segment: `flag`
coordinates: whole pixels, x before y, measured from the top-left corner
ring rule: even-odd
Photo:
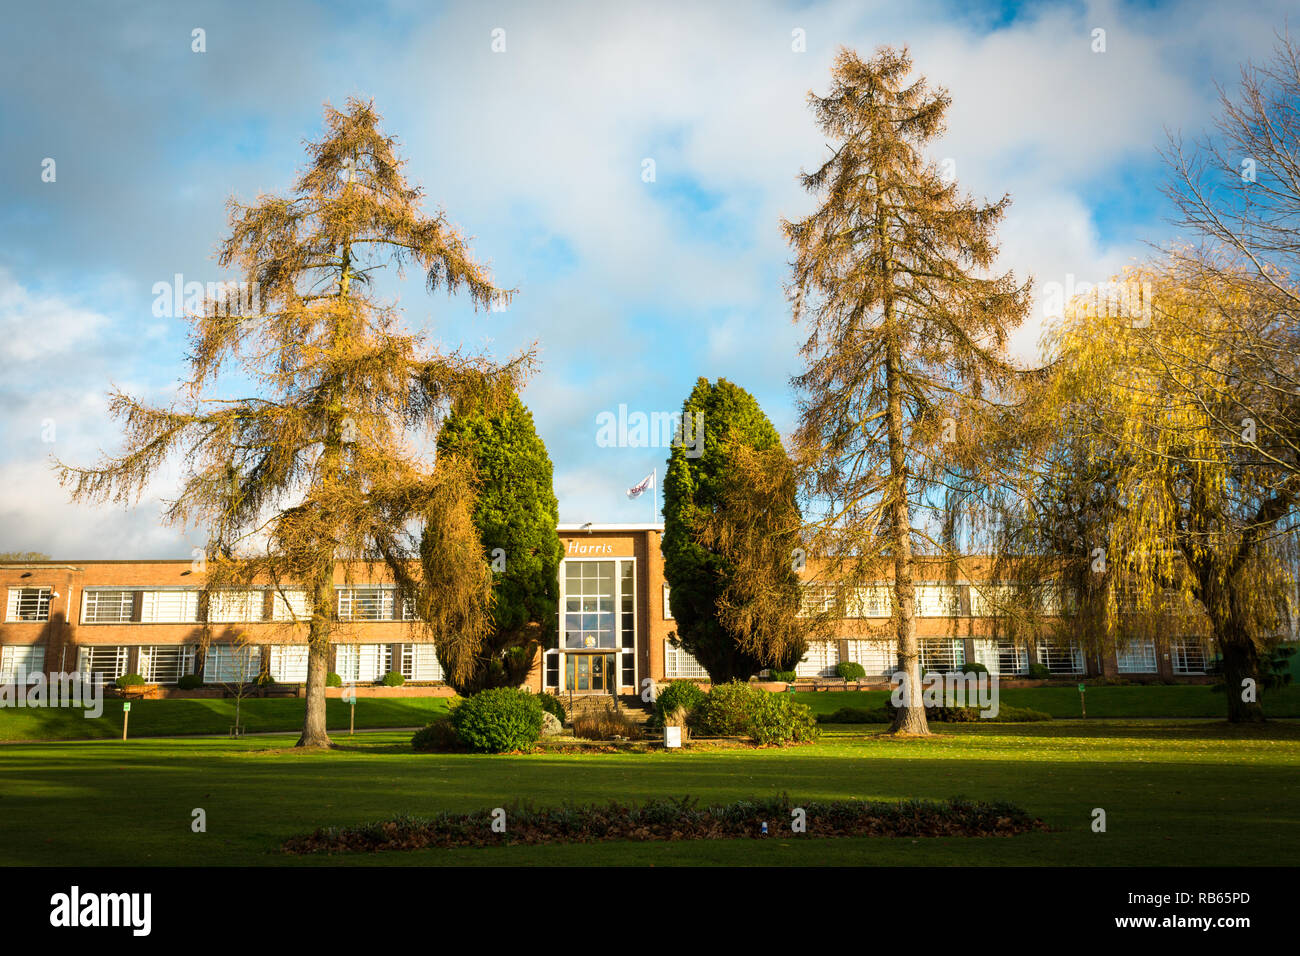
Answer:
[[[638,497],[654,486],[654,481],[655,475],[652,471],[652,474],[647,476],[640,482],[627,490],[627,495],[629,499],[634,499]]]

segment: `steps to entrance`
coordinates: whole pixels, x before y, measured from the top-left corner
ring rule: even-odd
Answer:
[[[573,695],[561,694],[560,698],[563,703],[571,721],[575,716],[585,716],[602,713],[617,706],[630,720],[643,726],[649,721],[651,714],[649,707],[635,694],[624,695],[596,694]]]

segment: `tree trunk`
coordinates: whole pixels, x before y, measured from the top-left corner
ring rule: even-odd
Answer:
[[[1235,723],[1263,722],[1265,717],[1259,698],[1260,687],[1259,656],[1253,644],[1239,635],[1221,635],[1217,639],[1222,656],[1229,721]],[[1253,681],[1252,700],[1245,700],[1246,690],[1242,683],[1248,679]]]
[[[887,368],[887,419],[890,465],[890,493],[893,498],[891,519],[893,523],[896,621],[901,668],[905,676],[905,692],[902,706],[897,710],[890,733],[900,735],[930,735],[923,705],[918,643],[914,613],[915,589],[913,579],[913,562],[910,537],[910,514],[908,509],[905,452],[902,428],[901,384],[899,380],[899,361],[897,338],[890,338]]]
[[[333,563],[331,562],[317,580],[313,597],[313,613],[308,635],[309,651],[306,691],[307,704],[302,734],[296,747],[331,747],[332,743],[327,733],[326,710],[326,686],[327,682],[330,628],[333,608]]]

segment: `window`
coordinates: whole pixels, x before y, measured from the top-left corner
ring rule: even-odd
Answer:
[[[545,660],[546,687],[558,688],[559,682],[559,668],[560,654],[556,651],[546,653]]]
[[[379,680],[390,669],[391,653],[391,645],[369,644],[337,644],[336,649],[336,671],[345,682],[371,682]]]
[[[668,584],[664,584],[662,588],[663,595],[663,617],[667,620],[673,620],[670,601],[670,588]]]
[[[135,592],[131,590],[85,590],[83,594],[83,604],[82,623],[92,624],[113,623],[128,623],[134,619],[134,608]]]
[[[958,670],[965,662],[964,641],[960,639],[921,639],[919,643],[920,657],[920,668],[923,673],[931,670],[945,672]]]
[[[309,622],[311,617],[311,611],[308,599],[308,593],[304,590],[273,590],[273,599],[272,619],[276,621],[288,621]]]
[[[564,648],[614,648],[619,646],[615,630],[618,623],[615,619],[615,561],[577,561],[567,560],[565,566]]]
[[[443,670],[437,656],[435,645],[430,643],[409,643],[400,645],[401,674],[409,681],[444,681]]]
[[[1029,661],[1027,648],[1015,645],[1013,641],[1003,640],[976,639],[974,643],[976,661],[984,665],[991,675],[1002,677],[1013,677],[1027,672]]]
[[[39,674],[43,674],[45,650],[44,645],[6,645],[0,648],[0,683],[26,683]]]
[[[834,585],[821,583],[805,583],[802,590],[800,616],[809,616],[834,611],[836,603],[836,590]]]
[[[78,672],[84,675],[89,675],[93,681],[98,675],[105,683],[112,682],[126,673],[129,651],[128,646],[98,646],[88,647],[82,646],[78,653]]]
[[[855,618],[866,618],[889,617],[891,613],[890,585],[872,585],[853,589],[847,612],[847,616]]]
[[[281,683],[305,683],[307,679],[309,648],[305,645],[270,645],[268,666],[271,680]]]
[[[848,660],[861,664],[868,678],[890,678],[898,669],[898,660],[896,640],[876,640],[852,639],[848,642]]]
[[[1117,672],[1122,673],[1153,673],[1157,671],[1157,665],[1154,639],[1140,639],[1130,641],[1117,652]]]
[[[6,619],[9,622],[48,622],[52,589],[48,587],[9,588]]]
[[[707,672],[692,655],[683,648],[675,648],[665,640],[664,646],[665,656],[665,676],[670,679],[682,678],[691,679],[708,679]]]
[[[214,623],[256,622],[263,620],[263,590],[232,590],[216,592],[210,595],[208,619]]]
[[[410,598],[400,599],[398,589],[390,586],[366,586],[354,588],[343,588],[338,590],[338,613],[340,620],[363,621],[384,621],[415,620],[414,603]]]
[[[918,585],[915,590],[915,601],[916,615],[920,617],[949,617],[961,615],[959,588],[955,585]]]
[[[194,666],[195,648],[191,646],[167,645],[140,646],[138,671],[147,683],[166,684],[176,684],[181,676],[192,673]]]
[[[239,684],[251,682],[257,678],[261,669],[261,646],[251,645],[238,646],[213,644],[209,646],[205,660],[203,678],[205,683]]]
[[[140,621],[146,623],[192,623],[198,621],[199,591],[191,589],[168,589],[164,590],[143,591],[142,597]]]
[[[797,677],[837,677],[838,650],[834,642],[826,641],[810,641],[808,650],[804,657],[795,667]]]
[[[1038,644],[1038,654],[1039,662],[1048,668],[1049,672],[1056,674],[1080,674],[1084,672],[1084,663],[1083,654],[1077,643],[1072,640],[1064,644],[1042,643]]]
[[[1182,637],[1171,642],[1173,669],[1174,674],[1189,675],[1197,675],[1206,673],[1208,657],[1205,641],[1198,637]]]

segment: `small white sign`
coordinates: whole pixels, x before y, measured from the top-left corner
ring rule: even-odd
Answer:
[[[675,726],[669,726],[664,728],[664,745],[668,748],[680,748],[682,745],[682,728]]]

